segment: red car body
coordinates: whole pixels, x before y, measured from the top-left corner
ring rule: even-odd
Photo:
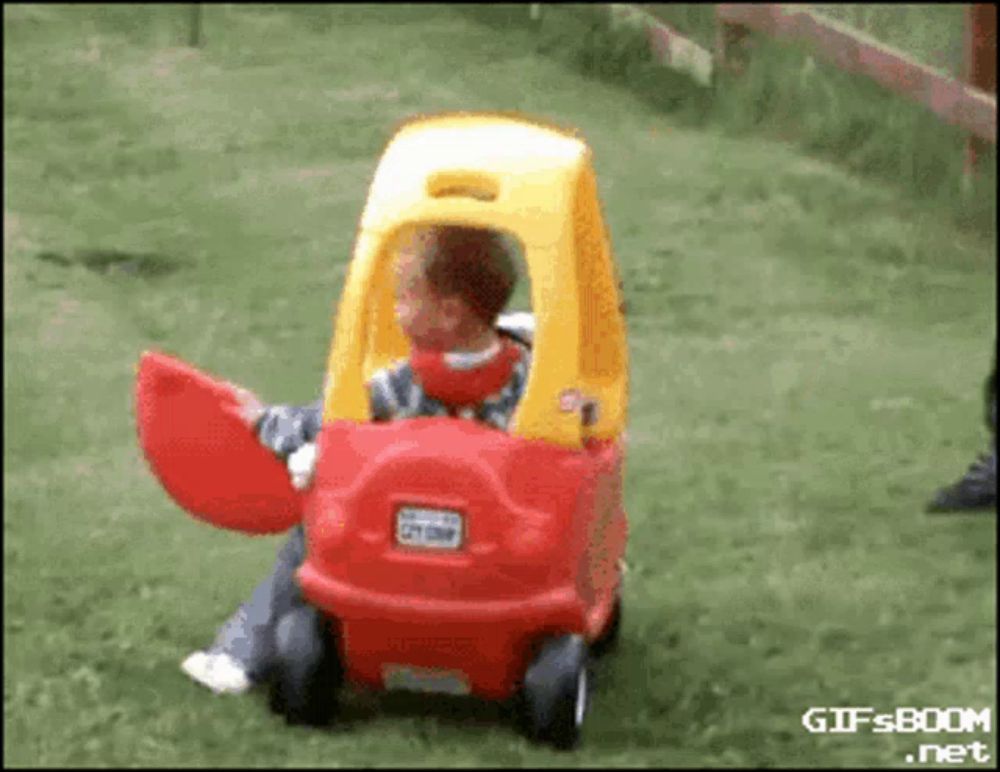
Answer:
[[[550,632],[577,633],[595,640],[608,625],[618,591],[618,561],[624,554],[627,521],[621,506],[622,454],[617,442],[591,442],[580,452],[542,442],[522,440],[490,428],[448,418],[418,418],[387,425],[361,425],[339,421],[325,426],[319,440],[319,464],[305,511],[308,556],[298,575],[306,598],[335,617],[340,625],[341,654],[349,679],[374,687],[383,686],[394,667],[451,675],[461,688],[486,698],[503,699],[514,692],[525,670],[534,640]],[[399,545],[396,538],[395,514],[408,505],[458,512],[463,518],[462,548],[451,551]]]
[[[626,547],[627,523],[622,503],[623,449],[618,441],[588,439],[580,450],[516,437],[482,425],[453,418],[415,418],[387,424],[326,423],[318,439],[319,459],[312,486],[303,494],[292,489],[282,463],[260,445],[239,415],[234,387],[167,355],[147,352],[140,361],[137,382],[137,413],[140,443],[155,474],[177,502],[195,516],[214,525],[251,534],[277,533],[304,522],[308,555],[297,576],[307,599],[337,620],[342,659],[348,679],[374,688],[393,687],[393,673],[409,673],[408,688],[476,694],[488,699],[503,699],[516,690],[536,641],[551,633],[576,633],[593,642],[609,625],[619,590],[619,564]],[[461,549],[451,550],[408,547],[397,543],[395,513],[407,506],[446,510],[463,517]]]

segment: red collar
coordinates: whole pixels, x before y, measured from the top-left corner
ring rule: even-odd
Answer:
[[[520,348],[512,341],[503,339],[499,353],[486,362],[473,368],[463,369],[452,368],[446,361],[444,352],[415,350],[411,353],[410,362],[416,379],[423,388],[426,394],[450,407],[458,408],[476,405],[502,389],[511,378],[514,366],[521,356]]]

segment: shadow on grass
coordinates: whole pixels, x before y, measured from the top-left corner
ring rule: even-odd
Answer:
[[[96,273],[105,275],[118,274],[149,279],[170,275],[186,266],[185,262],[178,258],[158,253],[130,252],[112,249],[92,249],[73,252],[68,255],[49,251],[44,251],[37,254],[36,259],[61,267],[81,266]]]
[[[665,744],[681,749],[688,732],[692,711],[703,721],[711,723],[724,711],[720,697],[699,687],[684,686],[683,668],[670,666],[678,643],[678,635],[672,634],[655,646],[650,648],[645,639],[632,635],[621,640],[617,648],[603,657],[591,660],[589,716],[584,728],[581,750],[600,748],[602,752],[663,749]],[[360,731],[373,722],[382,719],[412,723],[412,732],[417,739],[426,740],[440,731],[507,732],[512,740],[519,737],[527,739],[516,698],[496,702],[475,697],[401,692],[383,692],[351,685],[344,688],[335,718],[327,728],[309,730],[334,735]],[[268,711],[266,696],[259,696],[260,710]],[[671,720],[674,711],[686,714],[686,720]]]

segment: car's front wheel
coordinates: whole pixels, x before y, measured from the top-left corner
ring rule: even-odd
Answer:
[[[344,672],[332,630],[332,622],[317,609],[310,606],[300,606],[288,612],[279,620],[275,635],[275,660],[270,679],[270,706],[273,711],[284,716],[288,723],[321,726],[329,723],[336,708],[337,694],[344,681]]]

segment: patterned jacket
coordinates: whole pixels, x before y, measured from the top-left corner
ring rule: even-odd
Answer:
[[[370,404],[373,420],[385,421],[424,416],[447,416],[448,412],[444,404],[426,394],[415,379],[409,362],[404,360],[390,367],[377,371],[369,383]],[[470,413],[460,413],[460,417],[481,421],[500,430],[506,430],[524,390],[531,361],[530,345],[534,330],[534,319],[528,313],[503,314],[498,321],[498,331],[516,341],[523,352],[507,384],[497,393],[488,398]],[[322,425],[322,399],[304,406],[279,405],[268,407],[257,424],[257,435],[263,445],[284,460],[304,444],[316,440]]]

